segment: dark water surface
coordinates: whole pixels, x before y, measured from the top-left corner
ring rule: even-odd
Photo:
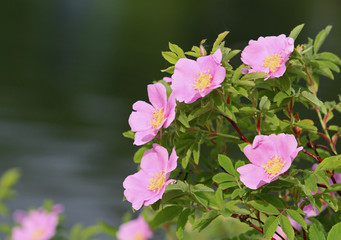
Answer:
[[[127,175],[135,172],[137,168],[132,159],[137,147],[132,146],[132,141],[123,138],[121,133],[129,129],[127,121],[133,103],[138,100],[147,100],[146,85],[164,76],[158,70],[168,66],[161,56],[160,51],[167,50],[168,40],[188,50],[202,39],[207,38],[209,47],[220,32],[232,30],[226,41],[229,47],[242,49],[250,39],[255,39],[260,36],[286,34],[297,24],[307,23],[298,41],[306,42],[307,36],[315,37],[319,30],[330,24],[334,27],[323,49],[341,54],[341,3],[337,0],[317,1],[263,1],[259,4],[252,1],[198,1],[78,0],[62,0],[58,1],[5,1],[0,10],[0,20],[3,24],[1,29],[0,54],[0,173],[14,166],[21,169],[22,177],[17,187],[18,197],[9,204],[12,209],[25,209],[31,206],[40,206],[45,198],[49,198],[65,206],[68,227],[79,221],[85,225],[97,223],[98,218],[118,227],[124,213],[131,210],[130,203],[122,202],[123,194],[122,182]],[[327,80],[322,87],[320,95],[323,100],[333,100],[340,92],[340,73],[335,81]]]

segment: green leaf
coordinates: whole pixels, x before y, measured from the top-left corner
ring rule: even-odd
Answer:
[[[338,204],[338,200],[334,197],[328,194],[322,194],[321,196],[322,198],[328,205],[330,207],[336,212],[337,212],[339,208]]]
[[[261,111],[265,111],[269,110],[270,106],[271,106],[271,102],[269,101],[268,97],[264,95],[264,97],[263,95],[259,103],[259,107]]]
[[[172,64],[176,64],[176,63],[179,59],[179,58],[175,53],[168,51],[163,51],[162,53],[161,51],[163,58],[164,56],[164,59],[168,61],[168,62]]]
[[[244,86],[251,87],[255,86],[255,82],[250,80],[238,80],[240,81],[236,81],[236,85],[239,86]]]
[[[306,230],[307,230],[307,224],[303,217],[296,211],[291,209],[289,209],[285,212],[287,212],[289,216],[299,224]]]
[[[227,61],[231,59],[241,51],[239,50],[233,50],[229,52],[224,58],[225,61]]]
[[[271,216],[267,218],[264,224],[263,231],[264,231],[264,235],[263,237],[267,239],[271,239],[275,232],[278,226],[278,218],[273,216]]]
[[[176,183],[170,184],[167,185],[165,191],[168,192],[166,191],[177,190],[182,190],[180,191],[185,192],[189,190],[189,185],[185,182],[178,180],[177,179]]]
[[[219,188],[216,190],[215,197],[217,202],[220,207],[223,206],[223,193],[221,188]]]
[[[229,181],[233,182],[235,181],[235,177],[226,173],[219,173],[214,176],[213,177],[213,181],[219,184],[219,183],[226,182],[231,182]]]
[[[307,188],[308,187],[311,191],[316,192],[318,188],[317,185],[316,176],[314,174],[310,174],[305,180],[305,184]]]
[[[298,122],[297,122],[293,124],[294,126],[299,127],[305,130],[312,132],[317,133],[317,127],[316,127],[305,121],[300,121]]]
[[[211,110],[210,108],[206,107],[203,107],[199,108],[195,110],[190,112],[187,119],[188,121],[189,122],[198,117],[202,115]]]
[[[301,94],[302,96],[308,100],[315,106],[319,108],[320,108],[321,104],[319,99],[316,96],[309,92],[305,91],[304,90]]]
[[[165,69],[161,70],[161,72],[166,72],[172,74],[174,73],[175,66],[171,66]]]
[[[186,128],[190,128],[190,127],[187,117],[184,112],[180,111],[180,113],[178,119]]]
[[[181,213],[178,219],[176,231],[176,236],[180,239],[184,238],[183,237],[183,232],[186,224],[188,220],[188,217],[191,212],[192,211],[188,208],[181,212]]]
[[[279,218],[281,227],[284,232],[287,236],[289,240],[293,240],[295,236],[294,230],[289,220],[286,216],[282,215],[280,215]]]
[[[250,144],[248,143],[240,143],[242,144],[238,144],[239,149],[243,152],[244,152],[244,148],[248,145]],[[237,170],[237,167],[236,168]]]
[[[316,59],[325,60],[327,60],[339,65],[341,65],[341,59],[336,55],[332,53],[328,52],[322,52],[324,53],[320,53],[316,55]]]
[[[243,107],[239,109],[240,112],[244,112],[251,113],[259,112],[259,110],[253,107],[249,107],[245,106],[247,107]]]
[[[239,185],[235,182],[223,182],[219,184],[219,188],[223,189],[223,190],[233,187],[237,186]]]
[[[319,228],[321,227],[316,223],[314,223],[310,226],[309,231],[309,239],[312,240],[324,240],[326,239],[324,233],[323,234],[324,230]]]
[[[168,222],[172,220],[182,212],[183,208],[182,206],[170,206],[163,209],[155,215],[155,216],[150,225],[151,225],[152,228],[154,228],[162,224],[163,223]]]
[[[304,24],[301,24],[297,26],[290,32],[289,37],[293,38],[295,40],[303,28],[304,26]]]
[[[270,214],[279,214],[279,212],[277,208],[276,208],[272,205],[266,202],[259,200],[254,200],[247,203],[249,204],[261,212],[267,213]]]
[[[267,73],[261,72],[257,72],[253,73],[250,73],[245,75],[240,79],[241,81],[244,80],[249,80],[264,79],[268,77],[269,75]]]
[[[217,211],[213,210],[210,211],[205,213],[204,213],[201,218],[198,219],[195,223],[193,227],[194,229],[198,229],[199,232],[209,225],[213,220],[219,216],[219,213]]]
[[[272,194],[262,193],[257,195],[259,196],[258,197],[273,205],[274,207],[283,209],[286,208],[286,204],[284,203],[283,199],[282,199],[277,196]]]
[[[274,125],[278,126],[279,124],[279,120],[276,114],[275,114],[271,112],[267,112],[263,114],[265,115],[265,116],[268,120],[269,121],[273,123]]]
[[[200,152],[200,146],[201,144],[199,140],[197,143],[196,141],[193,145],[193,153],[192,151],[194,162],[197,164],[199,164]]]
[[[333,156],[325,158],[317,167],[315,170],[315,172],[321,171],[332,170],[336,170],[341,171],[341,155],[336,155],[338,156]]]
[[[134,140],[135,133],[130,130],[129,131],[123,132],[123,136],[127,138],[133,139]]]
[[[177,45],[175,44],[173,44],[169,42],[169,49],[173,52],[177,54],[179,58],[186,58],[186,57],[183,50]]]
[[[195,184],[197,185],[193,185],[191,189],[194,192],[213,192],[215,191],[211,188],[205,185],[201,184]]]
[[[341,232],[341,222],[340,222],[336,224],[335,224],[331,229],[328,234],[327,240],[340,240]]]
[[[218,156],[218,161],[221,167],[223,167],[224,170],[230,174],[234,176],[236,175],[236,172],[234,168],[233,164],[231,160],[228,156],[220,154]]]
[[[226,36],[229,32],[230,31],[226,31],[218,35],[218,37],[214,43],[213,45],[212,52],[213,54],[219,47],[219,46],[222,42]]]
[[[314,42],[314,53],[316,54],[319,50],[321,46],[329,34],[330,30],[331,32],[332,26],[330,25],[328,26],[317,34],[317,35]]]
[[[329,189],[325,190],[328,192],[332,192],[341,191],[341,183],[337,183],[335,184],[334,184],[327,188]]]
[[[133,159],[135,163],[140,163],[143,155],[145,151],[150,149],[150,147],[144,146],[139,149],[138,150],[134,155],[134,158]]]
[[[182,164],[183,168],[186,168],[190,160],[192,153],[192,147],[191,147],[187,149],[185,157],[182,159]]]
[[[288,98],[290,98],[290,96],[288,96],[285,92],[281,91],[279,92],[275,95],[275,96],[273,101],[276,102],[277,102],[277,106],[280,106],[283,101],[284,100]]]

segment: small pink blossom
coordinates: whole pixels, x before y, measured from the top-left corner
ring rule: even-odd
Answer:
[[[199,98],[203,97],[210,93],[214,89],[220,87],[225,78],[226,72],[225,68],[221,66],[222,54],[220,48],[212,55],[200,57],[195,61],[190,59],[184,58],[179,59],[175,66],[174,73],[172,76],[172,83],[171,87],[176,100],[187,103],[191,103],[195,101]]]
[[[248,73],[263,72],[269,74],[269,77],[264,80],[266,80],[269,78],[277,78],[282,76],[286,70],[285,64],[288,60],[290,55],[294,49],[294,40],[282,34],[278,36],[259,37],[257,41],[253,40],[249,40],[249,45],[245,47],[241,54],[241,59],[245,65],[249,65],[252,69],[248,69]],[[245,68],[242,72],[245,74]]]
[[[165,86],[160,83],[151,84],[147,87],[149,99],[151,103],[151,105],[143,101],[138,101],[133,104],[133,111],[129,118],[129,124],[133,132],[136,132],[135,136],[134,145],[142,145],[152,140],[156,136],[158,132],[161,127],[167,128],[171,124],[175,117],[175,111],[176,103],[174,98],[171,94],[167,102],[167,97],[166,90]]]
[[[140,215],[137,219],[133,220],[132,220],[121,225],[118,230],[117,235],[118,240],[146,240],[152,237],[153,235],[148,224],[147,224],[142,215]]]
[[[292,135],[282,133],[278,135],[272,134],[268,136],[262,135],[257,135],[254,140],[252,145],[247,145],[244,149],[244,153],[251,163],[238,168],[237,170],[240,174],[240,178],[244,185],[251,189],[257,189],[267,183],[277,180],[279,176],[288,170],[299,151],[303,149],[303,147],[297,148],[297,142],[294,136]]]
[[[14,227],[12,231],[12,240],[48,240],[52,238],[55,234],[58,223],[58,215],[62,210],[61,205],[56,205],[52,212],[48,212],[41,208],[37,210],[30,211],[26,213],[22,211],[15,211],[14,216],[15,220],[20,224],[20,226]]]
[[[161,199],[167,185],[175,180],[168,180],[171,171],[175,169],[177,165],[177,156],[174,148],[168,160],[168,150],[155,143],[152,149],[145,151],[141,160],[141,168],[138,172],[134,174],[129,176],[124,180],[123,185],[125,189],[124,194],[127,200],[132,203],[132,207],[137,210],[141,208],[143,205],[147,206],[152,204],[158,200]]]

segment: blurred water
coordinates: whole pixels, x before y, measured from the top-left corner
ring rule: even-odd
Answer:
[[[262,35],[276,35],[289,32],[293,27],[304,22],[306,26],[298,40],[305,43],[307,36],[313,37],[329,23],[335,26],[323,49],[341,54],[340,44],[341,40],[341,2],[336,0],[319,1],[311,0],[276,2],[269,0],[256,3],[251,1],[204,1],[200,0],[174,1],[103,0],[99,1],[83,0],[63,0],[59,1],[7,1],[0,10],[0,22],[4,23],[0,45],[0,174],[11,167],[19,167],[23,173],[17,188],[19,196],[9,204],[12,209],[25,209],[31,206],[40,206],[46,197],[65,205],[68,226],[81,221],[84,225],[96,223],[97,219],[103,219],[114,226],[118,226],[124,213],[131,210],[131,204],[122,201],[123,195],[122,182],[127,175],[135,172],[137,167],[131,159],[137,148],[132,145],[132,141],[123,138],[121,133],[129,129],[127,122],[133,101],[147,100],[146,85],[165,76],[158,70],[169,66],[161,57],[160,51],[167,50],[168,40],[188,50],[202,39],[208,38],[208,48],[220,32],[231,30],[226,42],[229,47],[242,49],[250,39],[255,39]],[[323,100],[333,100],[340,91],[340,74],[335,81],[327,80],[320,94]]]

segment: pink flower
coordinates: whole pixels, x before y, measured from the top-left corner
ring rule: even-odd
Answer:
[[[58,223],[58,215],[62,210],[59,204],[52,212],[48,212],[42,209],[34,210],[27,213],[27,214],[21,211],[18,211],[14,213],[15,220],[20,224],[20,226],[14,227],[12,233],[12,240],[48,240],[52,238],[55,234]]]
[[[220,48],[212,55],[208,56],[200,57],[195,61],[190,59],[184,58],[179,59],[175,66],[174,73],[172,76],[172,83],[171,87],[176,100],[187,103],[191,103],[197,100],[198,98],[203,97],[210,93],[213,89],[218,88],[225,78],[226,72],[225,68],[221,66],[222,54]]]
[[[285,64],[288,60],[290,55],[294,49],[294,40],[282,34],[278,36],[263,37],[259,37],[257,41],[251,40],[249,41],[249,45],[245,47],[241,54],[241,59],[244,64],[251,66],[251,69],[248,69],[248,73],[263,72],[269,74],[269,77],[264,80],[266,80],[269,78],[277,78],[282,76],[286,70]]]
[[[277,180],[281,174],[288,170],[299,151],[303,149],[303,147],[297,148],[297,141],[293,135],[285,134],[282,133],[278,135],[272,134],[268,136],[262,135],[257,135],[254,140],[252,145],[247,145],[244,149],[244,153],[251,163],[238,168],[237,170],[240,174],[240,178],[244,185],[251,189],[256,189],[265,184]]]
[[[133,220],[132,220],[121,225],[118,230],[117,235],[118,240],[146,240],[152,237],[153,236],[152,232],[149,227],[149,226],[145,221],[142,215],[140,215],[137,219]]]
[[[177,165],[177,156],[174,148],[168,160],[168,151],[163,147],[155,143],[152,149],[145,151],[140,164],[141,168],[138,172],[134,174],[129,176],[124,180],[123,185],[125,189],[124,194],[127,200],[132,203],[133,208],[137,210],[141,208],[142,205],[150,205],[162,198],[166,185],[167,185],[175,180],[168,180],[171,171],[175,169]]]
[[[167,97],[166,90],[165,86],[160,83],[155,83],[157,84],[152,84],[147,87],[149,99],[152,105],[149,104],[143,101],[138,101],[133,104],[133,111],[129,118],[129,124],[132,130],[132,131],[136,132],[134,144],[137,145],[142,145],[152,140],[156,136],[158,132],[161,127],[167,128],[175,118],[175,107],[176,105],[174,97],[171,95],[167,102]]]

